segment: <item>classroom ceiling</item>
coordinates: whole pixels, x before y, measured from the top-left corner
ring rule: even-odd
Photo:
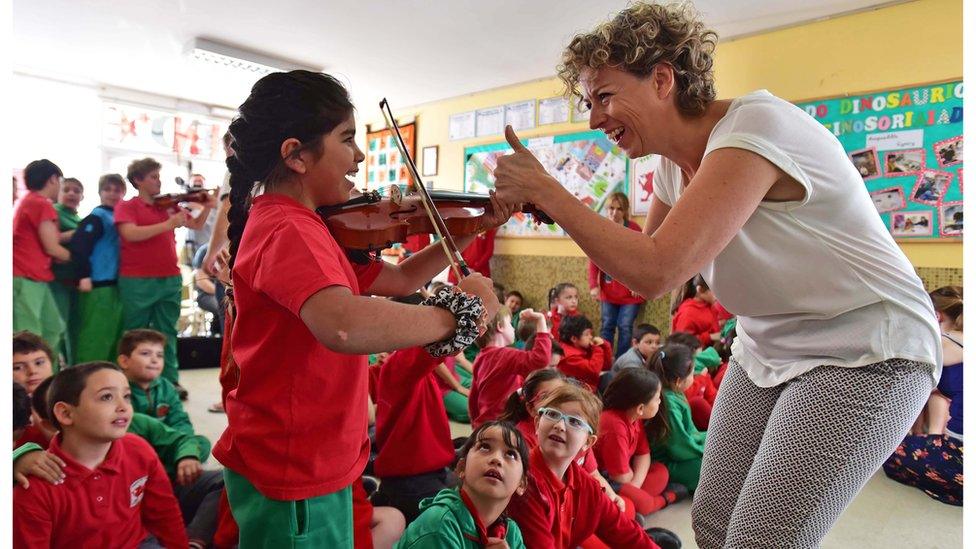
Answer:
[[[323,69],[346,81],[361,112],[386,95],[396,109],[553,75],[562,48],[576,32],[587,30],[628,4],[625,0],[366,0],[339,2],[323,0],[13,0],[13,64],[15,71],[83,83],[115,86],[234,108],[245,98],[255,77],[201,67],[184,53],[194,37],[204,37]],[[785,26],[898,2],[871,0],[695,0],[695,4],[723,40]]]

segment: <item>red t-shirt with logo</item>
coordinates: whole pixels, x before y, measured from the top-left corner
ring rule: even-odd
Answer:
[[[94,469],[89,469],[61,450],[60,436],[53,439],[48,450],[62,459],[67,465],[63,470],[66,477],[63,484],[55,485],[33,477],[28,490],[18,485],[13,490],[13,546],[19,547],[83,548],[136,547],[151,532],[165,547],[187,547],[188,543],[179,506],[166,473],[155,451],[146,441],[134,434],[127,434],[113,443],[103,462]]]
[[[233,332],[233,356],[240,369],[237,387],[228,393],[225,406],[229,425],[213,449],[213,455],[225,466],[244,476],[267,498],[282,500],[301,500],[342,490],[362,474],[369,454],[367,431],[367,357],[335,352],[320,344],[298,315],[307,298],[326,287],[343,286],[357,296],[375,280],[383,266],[377,261],[356,271],[317,214],[293,200],[278,194],[265,194],[254,199],[235,263],[233,278],[237,312]]]
[[[180,274],[177,257],[174,230],[168,230],[144,241],[130,242],[120,236],[120,251],[119,276],[143,278],[176,276]],[[114,219],[117,226],[126,223],[133,223],[137,226],[154,225],[168,220],[175,210],[167,210],[148,203],[138,196],[117,204],[114,213]]]
[[[51,268],[52,258],[44,251],[38,232],[40,224],[44,221],[57,221],[58,215],[50,200],[38,193],[32,191],[23,196],[15,205],[13,221],[13,276],[26,278],[40,282],[51,282],[54,278]]]

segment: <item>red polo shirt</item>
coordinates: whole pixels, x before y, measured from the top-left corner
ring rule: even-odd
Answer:
[[[49,282],[54,280],[51,266],[52,258],[44,251],[38,232],[40,224],[45,221],[52,221],[57,222],[58,216],[50,200],[37,192],[31,191],[22,197],[15,205],[13,219],[13,276],[26,278],[40,282]]]
[[[565,549],[577,547],[594,534],[610,547],[644,548],[653,549],[659,548],[634,521],[627,518],[611,500],[605,496],[599,483],[575,463],[571,464],[563,479],[557,478],[547,465],[540,449],[537,447],[531,451],[528,487],[522,496],[514,495],[507,509],[510,517],[519,525],[526,547]]]
[[[599,376],[602,371],[608,370],[612,367],[613,353],[609,343],[604,341],[602,345],[592,345],[587,349],[582,349],[567,343],[561,343],[564,355],[556,367],[569,377],[575,378],[589,386],[590,390],[594,392],[599,383]]]
[[[376,416],[376,441],[379,451],[374,461],[374,473],[381,478],[406,476],[432,472],[451,465],[455,457],[449,423],[437,377],[433,370],[443,360],[432,357],[423,348],[409,348],[392,353],[381,367],[377,387]]]
[[[559,334],[559,328],[562,316],[575,316],[581,313],[577,310],[569,311],[564,314],[560,314],[557,308],[553,308],[548,312],[547,316],[550,328],[550,332],[556,341],[560,341]]]
[[[643,303],[644,299],[640,295],[636,294],[620,282],[602,271],[599,268],[593,261],[588,261],[588,280],[590,288],[600,288],[599,300],[607,303],[619,305],[636,304]],[[640,232],[641,230],[640,226],[629,220],[625,226],[630,229]]]
[[[468,399],[468,408],[473,430],[488,421],[498,418],[503,411],[508,398],[522,385],[523,378],[533,371],[547,366],[550,360],[552,342],[548,334],[537,334],[532,349],[525,351],[508,347],[488,347],[479,353],[474,363],[473,378]]]
[[[601,469],[607,471],[609,475],[614,476],[622,475],[631,471],[631,460],[632,456],[650,454],[649,446],[640,420],[630,421],[625,410],[606,410],[601,413],[599,435],[594,450]]]
[[[244,476],[268,499],[299,500],[334,492],[349,486],[362,473],[369,453],[367,433],[367,357],[337,353],[320,344],[298,315],[306,300],[321,289],[341,285],[359,296],[361,287],[369,287],[383,267],[378,263],[365,266],[359,276],[317,214],[293,200],[278,194],[265,194],[254,199],[233,272],[236,312],[233,330],[233,356],[240,369],[237,387],[228,393],[225,406],[229,425],[214,447],[212,455],[227,467]]]
[[[79,463],[60,448],[60,437],[53,438],[48,450],[61,458],[67,465],[64,484],[53,485],[45,481],[31,482],[29,490],[16,485],[13,492],[13,531],[15,547],[54,547],[77,548],[136,547],[150,533],[157,537],[160,543],[167,547],[187,547],[188,543],[179,506],[166,473],[153,448],[144,440],[134,434],[127,434],[113,443],[104,461],[94,471]]]
[[[120,250],[119,275],[129,277],[166,277],[180,274],[176,253],[175,230],[168,230],[144,241],[131,242],[120,236]],[[114,219],[117,226],[126,223],[132,223],[138,226],[154,225],[168,220],[175,210],[167,210],[148,203],[137,196],[118,204],[114,210]]]
[[[704,348],[712,345],[711,334],[719,331],[718,321],[715,309],[703,301],[693,298],[688,298],[679,305],[672,320],[671,332],[690,332],[698,338]]]

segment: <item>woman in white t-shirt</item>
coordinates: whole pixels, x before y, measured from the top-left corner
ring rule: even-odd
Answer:
[[[712,71],[715,36],[689,7],[635,3],[591,32],[575,36],[564,53],[559,77],[591,108],[590,128],[603,130],[632,158],[659,153],[664,159],[654,178],[654,195],[643,233],[627,230],[589,210],[547,173],[509,128],[505,131],[516,153],[498,160],[496,190],[503,203],[535,203],[559,223],[601,269],[647,298],[657,298],[699,272],[726,308],[739,317],[732,361],[715,404],[692,516],[700,547],[816,547],[847,505],[907,433],[939,377],[942,360],[936,316],[921,281],[880,220],[859,174],[835,136],[799,108],[762,90],[730,100],[716,100]]]

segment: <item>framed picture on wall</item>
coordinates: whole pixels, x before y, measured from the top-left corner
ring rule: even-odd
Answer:
[[[929,237],[933,236],[933,223],[931,211],[899,211],[891,214],[891,223],[890,228],[891,232],[894,237]]]
[[[878,212],[881,213],[904,209],[906,206],[906,201],[904,191],[902,187],[892,187],[876,191],[869,193]]]
[[[963,203],[960,201],[946,202],[939,206],[939,221],[940,235],[943,237],[963,237]]]
[[[909,175],[918,175],[925,166],[925,149],[912,149],[908,150],[890,151],[885,154],[885,173],[886,177],[899,177]]]
[[[439,148],[438,144],[433,146],[429,146],[422,149],[422,176],[436,176],[438,172],[438,152]]]
[[[876,148],[872,147],[849,152],[849,155],[854,165],[864,180],[880,177],[881,173],[880,164]]]
[[[653,154],[647,156],[631,160],[629,168],[629,183],[631,215],[644,215],[648,213],[653,195],[653,187],[654,173],[660,164],[661,156]]]
[[[367,127],[366,175],[366,186],[373,189],[393,185],[404,185],[410,182],[407,166],[395,142],[395,136],[391,129],[372,131]],[[415,138],[416,126],[415,122],[399,125],[401,135],[409,154],[415,156]]]
[[[915,202],[932,206],[937,206],[941,203],[944,196],[953,177],[952,173],[926,169],[921,172],[917,179],[916,183],[911,192],[910,199]]]

